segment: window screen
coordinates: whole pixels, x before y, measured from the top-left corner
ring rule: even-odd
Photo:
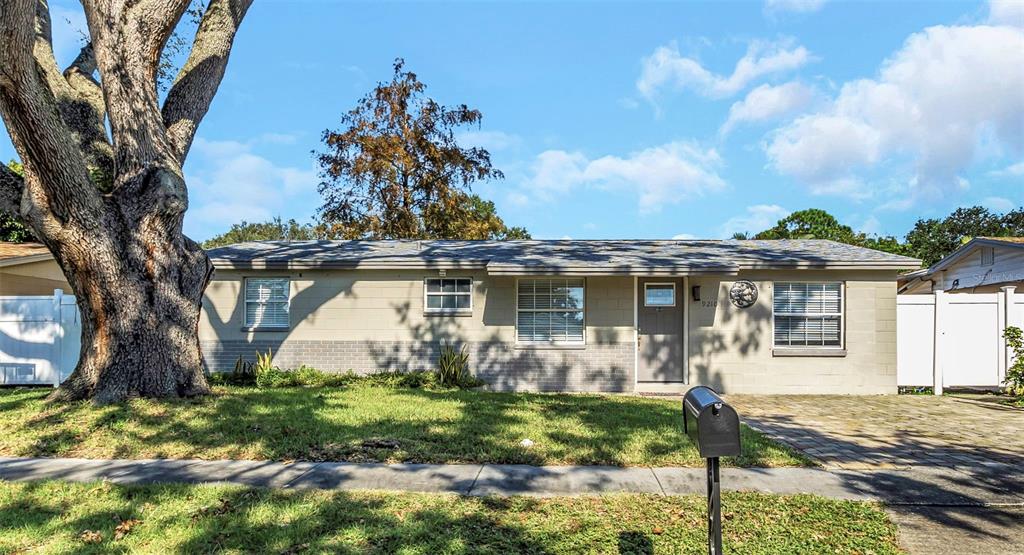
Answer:
[[[840,347],[842,336],[842,284],[838,282],[819,283],[775,282],[774,287],[774,346],[779,347]]]
[[[582,344],[584,340],[584,306],[585,292],[583,279],[521,279],[518,284],[517,305],[517,338],[519,342],[536,343],[575,343]]]
[[[287,328],[289,324],[289,278],[245,278],[245,326],[255,328]]]
[[[427,278],[425,282],[425,312],[472,312],[472,278]]]

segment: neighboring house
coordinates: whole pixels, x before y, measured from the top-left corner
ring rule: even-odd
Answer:
[[[994,293],[1006,286],[1014,286],[1024,292],[1024,237],[979,237],[971,240],[929,268],[904,274],[899,281],[899,294],[929,294],[940,290],[949,293]]]
[[[255,242],[209,250],[217,272],[207,292],[200,335],[208,365],[215,370],[229,370],[238,357],[272,349],[279,365],[290,367],[306,364],[327,370],[410,370],[432,368],[442,340],[465,345],[473,372],[497,389],[592,391],[681,391],[689,384],[707,384],[725,392],[828,393],[894,393],[896,389],[896,279],[899,271],[920,267],[918,260],[828,241],[563,241],[435,241]]]
[[[44,245],[36,243],[8,243],[0,242],[0,296],[52,295],[54,290],[60,288],[70,293],[70,289],[61,271]]]
[[[231,370],[239,356],[251,360],[257,351],[273,350],[275,363],[287,369],[304,364],[331,371],[419,370],[432,368],[444,340],[466,347],[472,372],[499,390],[679,392],[693,384],[705,384],[727,393],[821,393],[872,394],[896,392],[896,283],[899,271],[918,268],[918,260],[828,241],[565,241],[424,241],[252,242],[209,250],[217,271],[207,291],[199,334],[208,367],[216,371]]]

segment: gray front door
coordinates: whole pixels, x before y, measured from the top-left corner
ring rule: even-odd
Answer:
[[[683,370],[684,366],[683,356],[684,302],[683,280],[679,278],[640,278],[638,282],[638,370],[637,382],[659,383],[684,382]]]

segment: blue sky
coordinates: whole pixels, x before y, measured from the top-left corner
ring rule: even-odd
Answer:
[[[242,219],[261,220],[274,216],[310,220],[319,204],[312,150],[318,148],[320,135],[378,81],[390,78],[392,59],[401,56],[442,104],[466,103],[484,112],[483,126],[463,133],[465,144],[487,147],[506,180],[478,185],[475,191],[495,201],[506,223],[525,226],[538,238],[714,238],[766,228],[790,211],[819,206],[864,232],[903,235],[917,218],[943,216],[958,206],[980,204],[1001,212],[1024,204],[1024,2],[836,2],[824,0],[770,0],[762,3],[728,2],[591,3],[289,2],[257,0],[239,33],[227,75],[185,167],[191,194],[185,232],[201,241]],[[82,17],[76,4],[53,1],[57,59],[69,62],[76,52]],[[0,157],[17,158],[5,134]]]

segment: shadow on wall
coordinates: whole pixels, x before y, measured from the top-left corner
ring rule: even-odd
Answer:
[[[689,349],[690,365],[695,374],[691,376],[691,383],[708,386],[722,393],[729,393],[721,370],[716,368],[716,360],[726,355],[732,359],[744,360],[753,358],[761,349],[764,342],[771,342],[771,320],[772,316],[770,292],[761,290],[756,304],[744,309],[734,307],[729,299],[729,287],[731,283],[716,279],[701,279],[697,284],[702,287],[704,298],[698,302],[692,302],[690,313],[691,326],[690,331],[691,344]],[[714,303],[705,308],[701,303]],[[711,292],[715,292],[713,298],[708,298]]]
[[[495,327],[504,327],[514,333],[514,311],[495,306],[508,304],[484,294],[483,323],[492,329],[484,340],[470,337],[463,324],[467,319],[449,315],[428,316],[422,319],[415,318],[413,305],[407,301],[391,305],[400,324],[409,331],[410,341],[385,343],[367,342],[370,355],[376,368],[405,371],[430,369],[436,366],[443,341],[467,349],[471,372],[495,390],[582,391],[625,391],[631,376],[631,367],[615,359],[632,358],[631,344],[618,345],[619,335],[616,330],[602,329],[593,342],[584,349],[562,349],[518,348],[512,338],[504,338]]]
[[[240,275],[237,280],[213,281],[210,287],[237,284],[238,288],[230,315],[225,318],[220,317],[205,295],[203,301],[203,312],[207,315],[217,339],[219,352],[210,353],[203,351],[204,364],[207,371],[231,370],[239,356],[246,361],[253,362],[257,353],[273,352],[274,363],[283,366],[296,366],[309,363],[302,360],[304,354],[301,348],[288,344],[300,322],[316,325],[317,311],[330,299],[341,297],[353,299],[358,298],[353,289],[354,281],[317,279],[317,272],[309,272],[307,278],[300,272],[282,272],[282,274],[292,274],[291,280],[308,279],[315,284],[304,288],[290,298],[289,306],[291,326],[287,330],[258,332],[241,332],[238,339],[225,341],[223,336],[234,336],[245,324],[244,277]],[[343,283],[347,285],[329,288],[323,287],[325,283]],[[210,363],[212,357],[215,363]]]

